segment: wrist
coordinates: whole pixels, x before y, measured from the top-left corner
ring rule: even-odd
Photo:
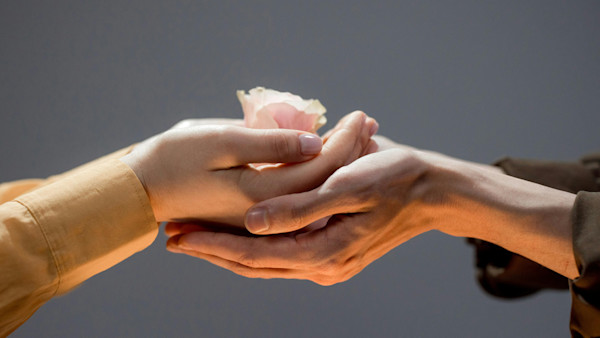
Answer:
[[[392,193],[398,199],[399,225],[405,232],[410,229],[412,237],[431,230],[436,230],[448,233],[448,227],[452,225],[447,222],[451,195],[453,190],[452,186],[456,184],[458,178],[453,167],[452,159],[441,154],[413,149],[405,148],[398,152],[403,160],[395,166],[401,170],[392,182],[399,180],[401,189]],[[407,179],[410,182],[407,189]]]
[[[120,158],[120,161],[127,165],[134,173],[144,189],[144,190],[149,201],[156,220],[160,222],[164,220],[158,206],[157,200],[152,194],[148,182],[148,178],[146,172],[147,165],[144,160],[147,157],[140,147],[144,146],[143,142],[142,144],[136,147],[133,151],[126,155]]]
[[[473,195],[473,182],[477,180],[472,168],[465,162],[432,152],[418,152],[427,164],[423,178],[415,185],[413,190],[420,192],[418,198],[425,210],[421,210],[430,216],[430,230],[436,230],[456,237],[472,237],[474,230],[474,223],[470,214],[469,202],[468,197]]]

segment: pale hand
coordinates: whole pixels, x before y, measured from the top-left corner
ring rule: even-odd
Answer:
[[[339,167],[359,157],[370,144],[371,128],[376,122],[361,112],[355,112],[340,122],[334,135],[323,146],[320,137],[309,133],[285,129],[265,130],[252,129],[231,125],[199,125],[193,121],[188,121],[187,125],[176,127],[139,145],[121,160],[132,168],[146,189],[157,221],[181,221],[202,220],[242,227],[244,214],[249,207],[260,201],[280,195],[309,190],[319,185]],[[282,164],[258,168],[248,165],[252,163],[297,163],[292,165]]]

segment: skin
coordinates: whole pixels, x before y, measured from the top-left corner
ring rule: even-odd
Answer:
[[[356,159],[369,147],[375,121],[362,112],[355,112],[340,121],[325,144],[314,134],[292,130],[262,130],[239,127],[239,121],[210,120],[206,121],[188,120],[181,122],[169,131],[143,142],[121,160],[132,168],[146,190],[157,221],[201,220],[244,229],[244,214],[249,207],[260,201],[284,194],[310,190],[319,185],[339,167]],[[301,147],[303,137],[308,137],[312,143],[308,152]],[[251,163],[276,163],[280,164],[255,166]]]
[[[270,236],[248,237],[207,229],[205,224],[167,224],[167,234],[171,236],[167,244],[167,250],[200,258],[244,276],[258,278],[283,278],[306,279],[322,285],[330,285],[347,280],[395,247],[424,232],[435,230],[454,236],[479,238],[501,246],[535,261],[569,278],[578,277],[571,245],[570,213],[576,195],[549,188],[502,174],[498,169],[400,145],[381,137],[376,139],[380,146],[380,151],[365,156],[338,170],[320,186],[310,191],[281,196],[258,203],[246,213],[246,226],[252,232]],[[307,230],[306,225],[333,214],[325,227]]]

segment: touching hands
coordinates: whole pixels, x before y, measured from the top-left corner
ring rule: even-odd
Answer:
[[[245,237],[223,232],[195,231],[194,226],[171,223],[167,226],[167,233],[173,236],[168,244],[169,250],[184,253],[207,260],[246,277],[307,279],[323,285],[329,285],[344,281],[356,274],[369,264],[399,244],[427,230],[426,226],[416,222],[410,225],[398,226],[399,211],[405,214],[411,213],[410,205],[418,202],[418,197],[405,194],[411,184],[419,178],[424,169],[409,152],[401,150],[387,150],[362,157],[337,171],[321,186],[311,191],[274,198],[257,204],[248,213],[246,223],[249,230],[265,227],[263,220],[270,226],[260,234],[270,234],[297,230],[321,218],[334,214],[324,228],[304,232],[258,237]]]
[[[360,111],[349,115],[336,126],[335,130],[323,145],[319,136],[304,132],[282,129],[260,130],[236,126],[236,119],[225,125],[213,125],[191,120],[140,144],[121,160],[132,168],[146,189],[157,221],[185,221],[198,220],[243,227],[244,212],[253,204],[275,196],[309,190],[319,185],[340,166],[351,162],[365,152],[371,144],[370,137],[375,130],[376,122]],[[277,163],[254,168],[251,163]],[[285,163],[297,163],[292,166]]]
[[[184,224],[168,223],[166,231],[171,237],[167,243],[168,250],[197,257],[247,277],[307,279],[323,285],[330,285],[347,280],[369,264],[395,247],[420,234],[430,230],[438,230],[454,236],[467,236],[486,240],[523,255],[569,277],[576,273],[570,245],[569,214],[573,201],[573,195],[504,175],[494,168],[396,144],[384,138],[376,138],[381,147],[379,152],[367,155],[339,169],[320,186],[310,191],[276,197],[256,204],[246,213],[245,226],[252,232],[270,236],[248,237],[212,230],[204,224]],[[318,229],[305,228],[308,224],[332,215],[327,225]]]

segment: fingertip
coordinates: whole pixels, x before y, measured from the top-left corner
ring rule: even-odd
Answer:
[[[301,229],[323,217],[330,215],[328,205],[332,196],[320,193],[318,188],[309,191],[300,193],[285,195],[261,202],[248,210],[245,219],[245,225],[247,230],[254,234],[261,235],[269,235],[289,233]]]
[[[360,110],[356,110],[351,113],[352,114],[357,115],[361,115],[359,116],[366,118],[367,116],[367,115],[364,111]]]
[[[268,209],[265,207],[255,207],[248,210],[245,216],[245,226],[247,230],[254,234],[259,234],[263,233],[269,229],[270,225],[268,213]]]
[[[378,123],[374,118],[368,117],[366,122],[369,128],[369,136],[371,137],[376,134],[379,128],[379,124]]]
[[[166,243],[166,250],[168,251],[177,253],[180,252],[179,245],[179,240],[181,236],[180,235],[176,235],[169,238]]]
[[[363,156],[377,152],[379,148],[379,146],[376,141],[371,139],[365,148],[365,150],[361,156]]]
[[[308,133],[303,133],[298,136],[299,140],[300,148],[300,153],[303,155],[310,156],[319,154],[321,151],[323,143],[322,139],[318,136],[314,134]]]
[[[348,118],[344,120],[341,126],[340,130],[345,130],[349,131],[353,134],[360,135],[365,128],[365,124],[367,120],[367,116],[364,112],[360,111],[354,111],[348,115]]]
[[[194,234],[192,233],[190,234],[186,234],[179,236],[177,243],[177,248],[181,250],[194,250],[192,249],[194,245],[192,242],[193,242]]]
[[[351,125],[357,123],[357,121],[360,121],[364,123],[365,119],[366,120],[367,116],[363,111],[357,110],[347,114],[342,120],[341,118],[340,123],[342,123],[342,125]]]
[[[168,222],[165,226],[164,231],[165,235],[169,237],[171,237],[180,233],[180,231],[181,225],[176,223]]]
[[[353,113],[357,115],[357,118],[361,118],[360,119],[363,126],[366,122],[368,117],[367,114],[360,110],[358,110]]]

